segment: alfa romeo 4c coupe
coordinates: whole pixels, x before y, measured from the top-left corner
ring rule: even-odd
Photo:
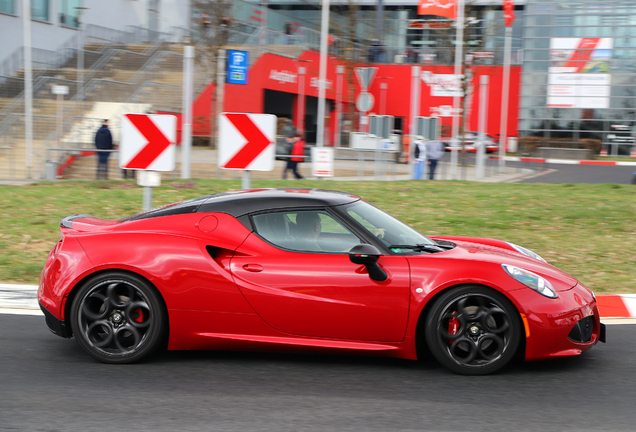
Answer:
[[[606,338],[594,294],[573,277],[544,261],[539,255],[520,246],[495,239],[442,236],[426,236],[358,197],[347,193],[315,189],[266,189],[219,193],[173,204],[117,220],[106,220],[84,215],[72,215],[60,220],[61,238],[50,253],[40,278],[38,298],[50,331],[64,338],[74,337],[87,354],[106,363],[132,363],[160,350],[252,350],[360,354],[415,359],[429,352],[443,365],[456,373],[477,375],[495,372],[517,357],[528,361],[578,355]]]

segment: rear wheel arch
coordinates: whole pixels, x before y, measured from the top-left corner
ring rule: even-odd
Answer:
[[[64,307],[64,322],[66,327],[70,332],[69,337],[72,336],[72,328],[70,319],[72,306],[74,300],[81,288],[90,280],[109,273],[121,273],[140,278],[150,286],[154,291],[160,301],[166,317],[167,334],[166,339],[168,338],[170,325],[166,302],[161,293],[153,283],[149,279],[138,273],[128,270],[113,268],[108,269],[103,269],[87,275],[76,283],[65,300]],[[167,339],[165,343],[167,344]]]

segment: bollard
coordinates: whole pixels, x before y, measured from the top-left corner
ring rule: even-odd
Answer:
[[[45,166],[45,179],[51,181],[56,180],[57,176],[57,161],[51,160],[47,160]]]

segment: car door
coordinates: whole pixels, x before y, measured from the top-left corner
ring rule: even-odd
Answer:
[[[301,211],[264,214],[252,217],[255,230],[235,252],[230,265],[235,282],[247,300],[263,320],[274,329],[289,334],[316,337],[371,341],[402,341],[405,335],[409,305],[409,268],[407,260],[400,256],[381,256],[378,263],[388,274],[387,281],[379,282],[370,279],[365,266],[349,261],[348,250],[363,241],[334,215],[325,210],[316,211],[321,220],[322,229],[315,243],[309,244],[300,231]]]

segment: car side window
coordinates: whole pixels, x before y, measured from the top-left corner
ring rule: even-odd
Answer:
[[[338,253],[346,253],[354,246],[362,242],[359,238],[326,211],[291,211],[254,215],[253,219],[255,230],[260,236],[270,243],[281,248],[305,252]]]
[[[292,223],[285,213],[271,213],[253,216],[253,219],[255,230],[259,235],[272,244],[285,248],[289,248],[293,243],[294,239],[290,232]]]

